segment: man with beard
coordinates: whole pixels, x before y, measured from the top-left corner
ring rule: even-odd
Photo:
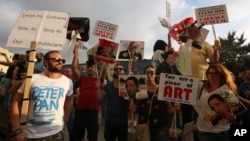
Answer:
[[[44,64],[46,68],[44,72],[32,75],[31,82],[30,99],[27,119],[26,126],[26,130],[22,131],[20,124],[20,110],[23,98],[24,93],[25,81],[14,96],[13,99],[10,110],[10,128],[11,130],[10,135],[10,139],[14,141],[25,141],[23,140],[32,141],[48,140],[59,141],[63,141],[64,139],[63,127],[65,121],[67,123],[72,108],[73,102],[73,98],[72,94],[73,92],[73,88],[72,81],[61,73],[62,68],[65,61],[62,56],[58,51],[49,51],[44,57]]]
[[[103,89],[99,91],[98,89],[97,94],[99,99],[102,100],[106,97],[106,109],[105,122],[104,137],[106,141],[116,141],[117,138],[118,140],[119,141],[127,141],[128,135],[128,100],[125,100],[124,97],[119,96],[119,75],[125,75],[124,68],[121,64],[116,64],[114,67],[113,79],[114,80],[105,85],[104,89]]]

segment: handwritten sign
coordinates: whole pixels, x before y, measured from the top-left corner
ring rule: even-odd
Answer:
[[[36,11],[30,10],[32,11],[26,11],[22,12],[18,18],[14,27],[9,37],[7,42],[7,46],[12,47],[17,47],[30,48],[31,41],[36,41],[37,43],[37,48],[49,49],[56,50],[62,50],[65,44],[67,29],[68,25],[69,15],[68,13],[53,12],[47,11]]]
[[[184,76],[179,75],[167,74],[161,73],[160,78],[159,88],[158,95],[158,99],[168,101],[181,103],[195,105],[196,103],[196,99],[198,84],[198,80],[197,78]]]
[[[102,21],[97,21],[94,28],[93,33],[93,35],[100,36],[98,37],[104,38],[110,40],[114,40],[116,36],[116,34],[118,30],[118,27],[120,26],[113,24]]]
[[[218,6],[213,6],[209,7],[199,8],[195,9],[196,19],[197,19],[197,23],[201,25],[202,24],[208,25],[211,24],[228,23],[229,21],[227,13],[226,5],[216,5]]]

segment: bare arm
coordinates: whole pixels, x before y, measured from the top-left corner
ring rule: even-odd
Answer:
[[[19,87],[22,85],[23,81],[24,80],[19,80],[21,81],[17,81],[13,83],[11,87],[8,91],[8,95],[12,95],[15,94]]]
[[[68,122],[71,112],[71,111],[73,107],[73,98],[74,100],[73,94],[69,96],[66,96],[65,102],[64,105],[65,103],[64,108],[64,121]]]
[[[214,51],[212,57],[211,59],[210,57],[210,61],[213,63],[215,63],[219,62],[219,49],[221,46],[220,42],[218,41],[220,40],[215,40],[213,50],[214,48]]]
[[[10,125],[11,131],[13,131],[21,128],[20,125],[20,119],[21,107],[23,95],[22,93],[17,93],[13,96],[12,101],[10,107],[9,118],[10,116]]]
[[[81,75],[80,71],[78,69],[78,54],[79,56],[78,48],[79,47],[75,46],[73,51],[74,55],[72,62],[72,70],[78,81],[80,79]]]
[[[16,79],[17,74],[18,74],[19,67],[17,66],[15,66],[15,67],[12,74],[12,81],[15,81]]]

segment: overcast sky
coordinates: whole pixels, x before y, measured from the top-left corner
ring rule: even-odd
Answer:
[[[153,46],[156,40],[161,39],[167,41],[167,36],[168,30],[160,25],[158,17],[166,18],[166,0],[0,0],[0,46],[9,50],[15,53],[24,53],[28,48],[20,48],[6,47],[6,43],[9,35],[20,13],[21,12],[27,10],[42,10],[64,12],[69,12],[71,17],[88,17],[90,20],[90,39],[87,44],[87,47],[90,48],[97,44],[99,37],[92,35],[93,28],[97,19],[99,20],[119,25],[118,31],[115,40],[118,44],[122,40],[132,40],[145,41],[145,47],[144,58],[151,59],[153,52]],[[204,0],[168,0],[171,5],[171,16],[170,21],[172,25],[188,17],[195,17],[195,8],[205,7],[217,5],[226,4],[229,19],[229,23],[217,24],[215,25],[215,29],[217,37],[227,38],[226,37],[229,31],[237,31],[237,35],[244,33],[247,42],[249,42],[250,36],[250,12],[249,12],[250,1],[242,0],[216,0],[212,1]],[[68,46],[65,46],[62,52],[68,63],[72,61],[72,56],[68,56]],[[214,37],[209,24],[203,27],[210,30],[207,40],[211,43],[213,43]],[[86,59],[86,51],[81,50],[81,54],[80,63],[85,63]],[[178,50],[178,45],[172,40],[175,49]],[[38,51],[46,52],[49,50],[39,50]]]

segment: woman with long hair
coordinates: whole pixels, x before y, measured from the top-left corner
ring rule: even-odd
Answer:
[[[207,108],[206,106],[208,99],[211,95],[219,93],[224,95],[229,94],[236,97],[237,92],[237,88],[232,76],[227,68],[221,64],[211,64],[206,71],[206,73],[207,81],[199,85],[199,92],[197,103],[194,107],[196,110],[198,114],[197,123],[198,132],[197,133],[197,137],[198,141],[229,141],[229,132],[230,124],[235,121],[236,117],[232,114],[228,114],[228,115],[222,118],[217,114],[212,112],[212,110],[207,104]]]

